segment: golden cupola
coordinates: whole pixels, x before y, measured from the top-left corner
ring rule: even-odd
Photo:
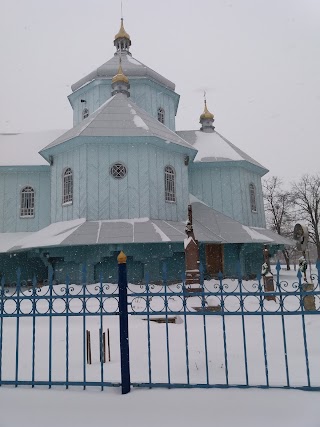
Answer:
[[[128,78],[123,72],[122,67],[120,62],[117,74],[112,78],[112,83],[120,82],[129,83],[129,79]]]
[[[203,131],[208,132],[212,132],[214,129],[213,123],[214,121],[214,115],[208,110],[207,105],[206,98],[204,101],[204,110],[200,117],[200,122],[202,126],[200,130]]]
[[[207,103],[205,99],[204,104],[204,112],[201,114],[200,119],[200,123],[202,119],[205,119],[214,120],[214,115],[210,112],[209,111],[207,107]]]
[[[123,18],[121,18],[121,23],[119,32],[115,35],[114,44],[117,48],[117,52],[123,52],[127,53],[129,52],[129,48],[131,45],[131,41],[130,36],[125,30],[123,22]]]
[[[119,67],[117,73],[112,79],[112,93],[111,91],[112,96],[118,93],[122,93],[128,96],[129,97],[130,95],[129,90],[130,86],[128,77],[124,74],[121,64],[121,56],[120,59]]]

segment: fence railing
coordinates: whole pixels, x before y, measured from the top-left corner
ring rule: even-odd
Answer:
[[[200,283],[186,286],[184,276],[180,283],[168,286],[165,269],[161,286],[152,284],[147,274],[143,285],[127,284],[126,265],[123,261],[119,266],[119,285],[106,284],[101,276],[99,284],[87,285],[85,267],[80,285],[72,284],[67,276],[65,285],[53,285],[53,273],[49,271],[48,286],[38,287],[35,276],[31,287],[22,281],[19,269],[15,287],[6,287],[2,277],[0,292],[0,385],[35,385],[96,387],[121,386],[124,394],[130,391],[130,386],[147,387],[281,387],[287,388],[320,389],[320,304],[319,263],[315,274],[305,284],[299,271],[295,281],[281,280],[279,264],[277,265],[273,292],[265,292],[262,278],[249,282],[243,281],[240,274],[237,280],[225,279],[220,274],[217,280],[205,281],[201,268]],[[111,358],[107,362],[103,356],[105,344],[102,338],[105,330],[110,331]],[[91,338],[92,363],[88,364],[88,330]]]

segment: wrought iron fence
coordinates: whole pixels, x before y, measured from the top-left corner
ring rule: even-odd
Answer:
[[[102,389],[106,386],[119,386],[119,374],[114,381],[106,380],[105,367],[102,355],[103,350],[102,332],[108,319],[118,315],[118,286],[104,284],[86,285],[86,268],[82,273],[82,285],[72,285],[68,277],[64,285],[53,285],[53,271],[49,271],[47,286],[39,287],[35,276],[30,287],[26,281],[21,280],[21,271],[17,271],[16,287],[5,287],[5,277],[1,279],[0,306],[0,385],[46,385],[50,388],[57,385],[72,386],[98,386]],[[100,357],[98,362],[94,368],[87,365],[87,335],[86,330],[96,330],[97,352]]]
[[[217,280],[205,281],[201,270],[199,284],[186,286],[184,277],[179,284],[169,286],[164,269],[162,285],[152,284],[147,274],[143,285],[126,285],[126,264],[119,264],[119,286],[105,284],[101,276],[99,285],[86,285],[86,273],[84,268],[80,285],[71,284],[67,277],[65,285],[53,285],[52,271],[49,275],[48,286],[38,288],[36,278],[29,288],[18,270],[16,288],[5,287],[4,277],[1,283],[0,314],[0,385],[46,385],[50,387],[58,385],[88,387],[122,386],[122,392],[128,392],[131,385],[139,387],[280,387],[313,390],[320,389],[320,309],[319,262],[316,274],[305,284],[300,271],[294,284],[280,278],[281,267],[278,262],[274,279],[274,291],[265,292],[262,277],[250,283],[243,281],[240,274],[237,280],[226,280],[220,274]],[[111,345],[111,359],[105,364],[103,332],[110,329]],[[88,352],[87,331],[92,333],[92,364],[88,365]]]
[[[225,281],[220,273],[217,281],[204,282],[202,271],[200,285],[186,286],[183,279],[181,284],[167,286],[165,275],[162,287],[147,283],[140,287],[140,291],[135,287],[130,295],[132,314],[146,320],[147,336],[145,340],[146,353],[145,362],[149,369],[144,383],[133,381],[136,386],[195,387],[293,387],[309,389],[320,389],[320,343],[318,339],[320,302],[319,275],[313,275],[309,284],[303,282],[301,273],[298,271],[297,281],[293,283],[280,279],[280,264],[276,266],[277,273],[274,279],[274,292],[265,292],[261,276],[253,283],[243,281],[240,275],[237,281]],[[158,340],[158,333],[152,325],[153,321],[164,322],[162,342]],[[155,379],[162,368],[162,375],[160,381]],[[160,361],[156,353],[164,349]],[[176,344],[178,340],[180,344],[180,355]],[[132,372],[135,369],[131,360]],[[171,324],[170,320],[179,324]],[[164,365],[167,373],[163,372]]]

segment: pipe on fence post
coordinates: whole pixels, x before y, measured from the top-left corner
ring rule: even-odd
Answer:
[[[121,365],[121,372],[122,394],[126,394],[130,392],[130,373],[129,350],[128,323],[127,289],[127,273],[126,262],[127,258],[125,254],[121,251],[117,258],[118,262],[118,270],[119,300],[119,311],[120,333],[120,343]]]
[[[106,353],[105,336],[105,332],[103,332],[101,331],[103,330],[99,329],[99,333],[100,349],[100,362],[106,363]]]

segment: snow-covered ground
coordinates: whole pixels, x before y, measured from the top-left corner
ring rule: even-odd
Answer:
[[[0,427],[14,427],[18,426],[29,427],[93,427],[97,426],[138,427],[161,427],[166,426],[170,427],[179,426],[188,427],[221,425],[227,427],[302,427],[316,427],[320,426],[319,417],[319,392],[311,392],[288,390],[248,390],[236,389],[219,390],[215,389],[167,390],[154,389],[150,390],[135,390],[127,395],[120,395],[118,390],[110,389],[104,392],[94,391],[77,391],[26,389],[22,388],[14,389],[1,387],[0,392]]]
[[[41,424],[67,426],[97,425],[102,423],[137,426],[182,424],[186,426],[202,423],[248,426],[259,425],[318,426],[316,401],[320,397],[318,392],[288,390],[234,389],[195,389],[185,390],[151,389],[134,389],[128,396],[120,396],[120,388],[107,388],[101,393],[96,387],[83,392],[79,389],[53,389],[20,387],[16,390],[6,386],[0,388],[0,427],[17,425],[36,426]],[[306,366],[301,315],[285,317],[288,362],[291,386],[307,386]],[[131,376],[132,382],[148,382],[148,328],[144,315],[130,316],[129,325]],[[286,384],[281,316],[264,316],[270,384],[277,386]],[[226,384],[226,371],[221,316],[206,316],[206,324],[208,355],[208,371],[210,384]],[[256,385],[265,385],[265,363],[262,338],[262,325],[261,316],[247,316],[245,320],[247,345],[249,384]],[[203,316],[187,316],[188,348],[188,360],[190,383],[206,383],[206,373]],[[242,316],[226,317],[229,384],[245,384],[245,375],[243,351]],[[168,324],[171,382],[183,383],[187,381],[185,334],[186,319],[182,312],[178,324]],[[168,382],[166,325],[150,322],[152,382]],[[111,314],[116,308],[115,300],[110,299],[107,304],[110,315],[104,316],[103,323],[104,330],[110,329],[111,343],[111,361],[104,365],[104,381],[120,382],[120,366],[118,317]],[[69,380],[81,380],[83,372],[83,318],[69,317]],[[305,319],[310,365],[311,385],[320,386],[320,318],[316,315],[307,315]],[[65,379],[66,331],[65,317],[53,318],[53,338],[52,381]],[[48,379],[48,318],[37,318],[35,379],[42,380]],[[16,319],[5,318],[4,323],[2,379],[14,379],[15,365],[15,353]],[[19,367],[19,379],[31,380],[32,332],[32,318],[20,322]],[[98,344],[99,317],[88,317],[85,328],[91,330],[93,346],[92,350],[93,364],[87,367],[87,381],[99,381],[101,373]],[[296,280],[295,273],[282,271],[282,279],[291,282]],[[144,299],[134,300],[133,309],[139,311],[144,309]],[[258,300],[247,300],[247,307],[253,311],[257,308]],[[171,308],[178,310],[180,302],[176,297],[170,299]],[[158,310],[163,302],[155,297],[151,303]],[[92,298],[90,302],[92,311],[98,307],[99,301]],[[278,304],[268,300],[267,305],[269,310],[275,310]],[[198,305],[195,297],[187,299],[189,307]],[[297,298],[288,299],[288,307],[294,309]],[[236,307],[237,301],[230,296],[229,308]],[[74,300],[72,309],[76,311],[81,306]],[[246,288],[252,288],[253,282],[243,282]],[[230,290],[235,285],[235,281],[228,281]],[[209,289],[215,282],[206,282]],[[59,311],[59,300],[55,308]]]

